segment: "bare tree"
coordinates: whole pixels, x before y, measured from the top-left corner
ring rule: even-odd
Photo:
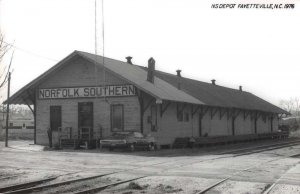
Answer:
[[[291,113],[294,116],[300,116],[300,99],[296,97],[295,98],[291,98],[288,100],[281,100],[280,103],[281,108],[282,108],[287,111]]]
[[[4,65],[3,60],[4,56],[7,54],[10,49],[12,45],[7,43],[4,41],[4,37],[0,30],[0,103],[1,105],[3,101],[3,97],[2,95],[4,94],[3,91],[6,81],[7,83],[8,77],[8,73],[10,69],[10,65],[8,66]]]
[[[295,98],[291,98],[288,100],[281,100],[280,103],[281,108],[282,108],[287,111],[291,113],[292,115],[292,116],[287,118],[282,121],[281,125],[283,125],[288,126],[290,131],[294,131],[299,130],[300,126],[300,99],[296,97]]]
[[[3,65],[2,60],[7,52],[8,52],[11,46],[11,45],[4,42],[4,37],[0,31],[0,80],[2,80],[6,75],[7,69],[6,69],[7,67]]]

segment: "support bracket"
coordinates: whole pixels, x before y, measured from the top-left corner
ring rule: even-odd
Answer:
[[[251,112],[249,111],[244,110],[243,114],[244,112],[243,117],[244,115],[244,120],[246,120],[248,116],[249,116]]]
[[[231,118],[234,113],[234,109],[229,109],[228,107],[227,112],[227,120],[231,119],[230,118],[230,116]]]
[[[161,104],[160,107],[161,105],[160,110],[160,116],[162,117],[164,113],[170,105],[172,103],[169,101],[168,100],[165,106],[163,106],[164,103]]]
[[[195,111],[193,107],[194,107],[192,104],[192,119],[193,117],[197,112],[200,108],[199,104],[198,107],[197,105]]]
[[[185,108],[187,104],[185,102],[183,105],[181,109],[180,110],[179,103],[177,103],[177,116],[178,114],[178,113],[182,112]]]
[[[222,108],[220,108],[220,118],[219,119],[221,120],[227,111],[226,107],[222,113]]]
[[[210,110],[211,115],[211,119],[213,119],[214,115],[217,113],[218,109],[219,108],[215,108],[215,111],[214,108],[211,108],[211,112]]]
[[[23,97],[23,100],[31,111],[34,116],[34,111],[30,105],[27,101],[27,99],[26,101]]]
[[[239,109],[233,109],[237,111],[234,111],[234,118],[236,118],[241,112],[241,110]]]
[[[143,107],[143,113],[146,111],[153,102],[154,100],[154,98],[153,98],[145,105],[147,106]]]

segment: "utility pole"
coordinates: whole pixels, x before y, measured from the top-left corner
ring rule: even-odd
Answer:
[[[10,86],[11,72],[8,72],[8,88],[7,99],[7,103],[6,118],[6,134],[5,143],[5,147],[8,147],[8,131],[9,115],[9,105],[10,101],[9,103],[10,93]]]

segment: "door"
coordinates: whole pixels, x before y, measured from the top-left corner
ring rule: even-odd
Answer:
[[[78,103],[78,121],[79,137],[82,139],[89,139],[93,138],[93,103],[91,102],[80,102],[82,103]]]
[[[51,132],[56,131],[58,131],[58,128],[61,127],[62,123],[61,106],[50,106],[50,124]]]

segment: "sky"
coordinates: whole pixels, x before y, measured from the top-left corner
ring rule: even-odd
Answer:
[[[132,56],[134,64],[146,66],[149,58],[153,57],[156,61],[156,69],[176,74],[177,69],[182,69],[182,76],[208,82],[212,79],[216,79],[216,84],[237,89],[241,84],[244,90],[252,93],[272,103],[279,105],[280,100],[300,96],[300,0],[285,1],[275,0],[258,0],[254,1],[246,0],[235,0],[231,1],[223,0],[206,1],[190,0],[104,0],[104,12],[102,11],[101,0],[97,0],[96,35],[97,49],[95,49],[95,0],[0,0],[0,29],[8,43],[14,43],[15,49],[12,66],[11,92],[14,93],[75,50],[79,50],[94,53],[103,54],[108,57],[124,61],[126,56]],[[295,3],[295,9],[272,10],[268,9],[211,9],[212,4],[219,3],[223,4],[228,2],[233,3]],[[6,57],[2,65],[8,65],[11,55],[11,51]],[[104,44],[103,43],[103,34],[102,13],[104,13]],[[2,88],[2,100],[6,95],[6,88]]]

